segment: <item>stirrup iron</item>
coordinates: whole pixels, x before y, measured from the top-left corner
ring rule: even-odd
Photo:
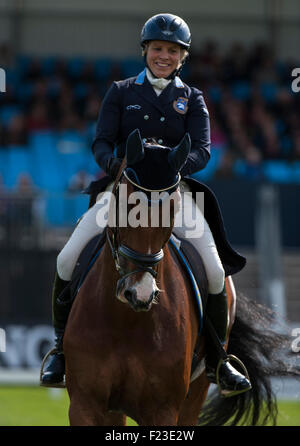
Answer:
[[[239,358],[232,354],[227,354],[225,359],[221,358],[218,363],[216,370],[216,383],[218,387],[219,393],[222,397],[227,398],[243,393],[249,390],[250,389],[239,390],[227,391],[223,391],[221,388],[219,373],[221,365],[227,362],[232,363],[230,362],[235,362],[242,368],[242,372],[244,375],[248,380],[250,383],[250,378],[246,367],[242,361]]]

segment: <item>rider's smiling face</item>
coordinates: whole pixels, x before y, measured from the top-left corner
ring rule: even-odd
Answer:
[[[175,69],[179,68],[181,63],[181,59],[182,55],[180,46],[172,42],[160,41],[151,41],[147,48],[147,62],[150,69],[155,76],[159,78],[167,78]]]

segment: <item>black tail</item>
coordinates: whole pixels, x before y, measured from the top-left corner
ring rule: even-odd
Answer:
[[[199,425],[211,426],[232,425],[262,425],[271,424],[276,425],[277,413],[277,402],[271,386],[271,378],[278,376],[300,377],[300,367],[291,362],[291,356],[296,354],[291,352],[291,344],[292,340],[287,331],[283,334],[273,330],[275,314],[267,308],[239,294],[237,298],[237,305],[236,318],[230,336],[228,352],[238,357],[245,365],[248,371],[252,386],[251,390],[235,397],[225,398],[220,397],[217,391],[209,398],[199,418]]]

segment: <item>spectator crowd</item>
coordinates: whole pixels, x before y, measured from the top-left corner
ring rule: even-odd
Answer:
[[[229,177],[234,175],[235,160],[242,159],[247,165],[259,168],[265,160],[278,160],[289,162],[300,160],[300,93],[294,93],[291,88],[292,79],[291,74],[293,69],[300,61],[279,61],[266,44],[257,44],[247,48],[239,43],[234,44],[227,52],[221,51],[216,43],[207,41],[200,49],[194,49],[182,72],[183,80],[203,91],[211,117],[212,150],[222,151],[222,156],[214,174]],[[85,136],[88,151],[91,144],[102,98],[112,81],[135,75],[143,65],[142,59],[135,61],[115,61],[106,59],[92,60],[81,58],[64,59],[59,57],[50,57],[40,58],[20,55],[13,59],[8,47],[3,44],[0,49],[0,66],[7,71],[7,88],[5,93],[0,93],[0,149],[18,145],[26,146],[30,133],[43,130],[59,132],[72,131]]]

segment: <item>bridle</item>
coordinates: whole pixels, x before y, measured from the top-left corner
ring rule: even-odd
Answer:
[[[116,269],[119,273],[121,277],[119,281],[118,280],[116,295],[120,291],[126,278],[131,275],[142,271],[150,273],[155,279],[157,276],[157,272],[154,268],[164,257],[163,249],[155,253],[147,254],[141,253],[121,243],[118,217],[119,197],[119,187],[123,175],[126,179],[134,188],[147,193],[152,192],[169,192],[176,189],[181,179],[179,172],[175,183],[170,186],[160,189],[149,189],[142,186],[133,181],[128,175],[125,168],[123,169],[120,175],[117,184],[115,185],[114,192],[116,199],[116,213],[117,211],[116,225],[114,228],[106,226],[106,237],[108,244],[110,247],[115,264]],[[138,267],[134,271],[127,272],[120,266],[120,257],[125,258]],[[112,232],[112,235],[109,234],[109,228]]]

